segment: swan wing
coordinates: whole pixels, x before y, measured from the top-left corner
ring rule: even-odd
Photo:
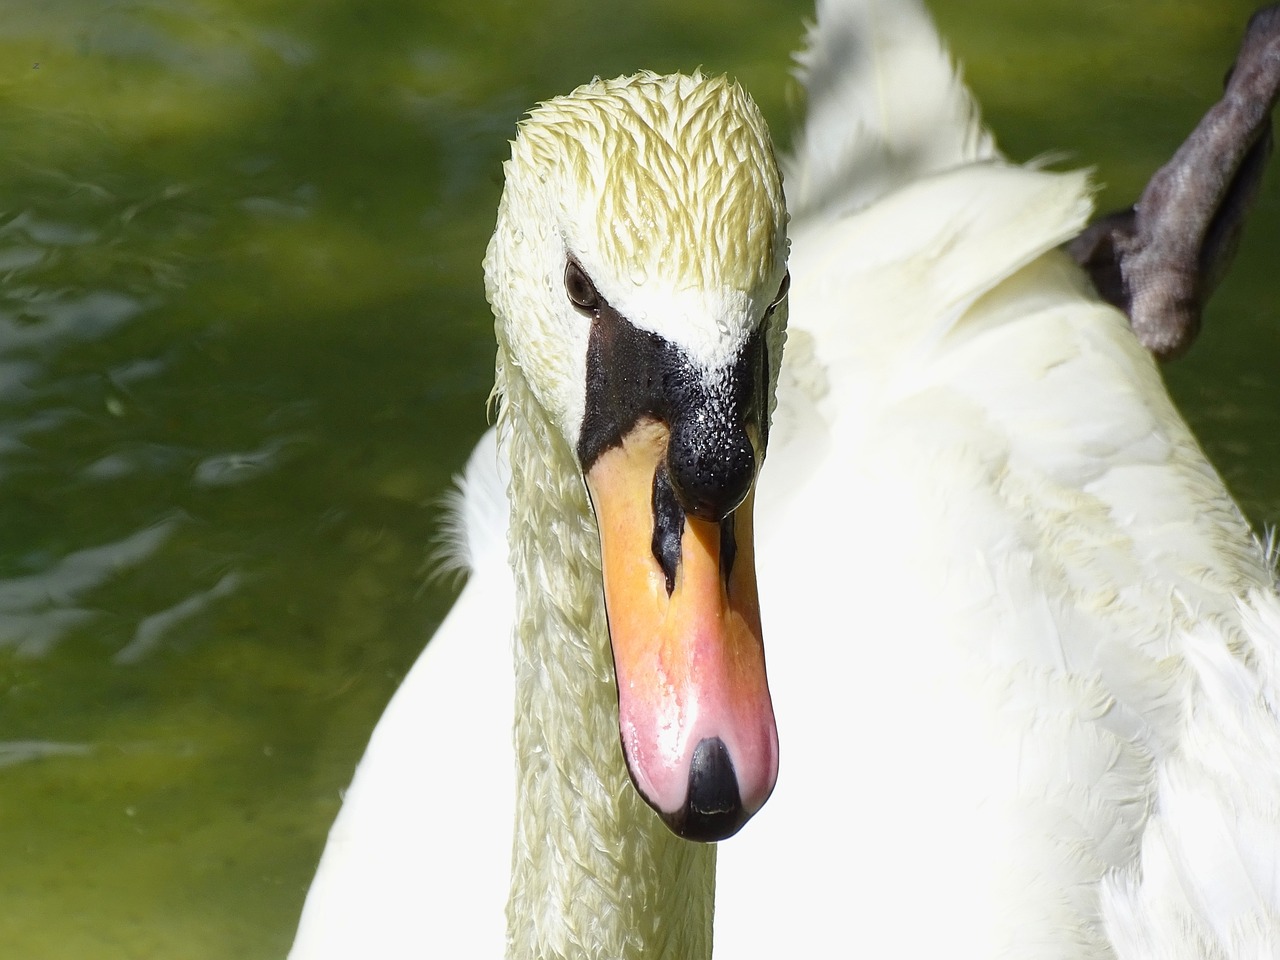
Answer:
[[[1125,960],[1196,960],[1203,957],[1272,957],[1280,955],[1280,754],[1280,603],[1272,590],[1258,589],[1240,600],[1237,622],[1205,618],[1186,634],[1187,662],[1194,679],[1176,747],[1162,758],[1155,775],[1156,793],[1137,859],[1105,880],[1102,892],[1103,915],[1117,955]]]
[[[760,480],[757,564],[780,743],[780,776],[769,806],[719,852],[716,941],[721,957],[815,953],[853,936],[862,950],[908,956],[1106,956],[1112,939],[1136,957],[1175,956],[1178,930],[1195,929],[1224,956],[1269,955],[1275,912],[1273,751],[1275,627],[1269,572],[1244,520],[1168,398],[1155,366],[1116,311],[1096,301],[1074,265],[1045,241],[1079,220],[1074,205],[1054,200],[1062,176],[977,163],[905,188],[795,244],[792,297],[801,349],[780,379],[779,437]],[[913,233],[922,244],[913,258],[858,239],[883,211],[904,202],[933,216],[900,219],[903,254]],[[848,289],[809,266],[843,255],[852,265]],[[1009,224],[1038,211],[1049,222],[1058,224],[1029,241]],[[939,224],[965,225],[936,247]]]
[[[797,75],[806,92],[805,120],[795,132],[792,155],[783,159],[788,204],[793,216],[838,215],[863,206],[895,187],[956,165],[998,157],[993,139],[981,124],[975,100],[962,84],[924,6],[911,0],[818,0],[816,19],[797,58]]]
[[[757,563],[780,745],[780,780],[767,808],[718,853],[716,950],[723,957],[830,954],[834,943],[900,956],[1094,956],[1175,957],[1178,930],[1204,931],[1186,956],[1272,956],[1276,816],[1265,777],[1239,801],[1242,780],[1209,768],[1210,757],[1244,771],[1272,753],[1274,684],[1259,664],[1276,649],[1274,624],[1240,606],[1246,594],[1272,601],[1270,574],[1243,518],[1168,398],[1152,359],[1056,247],[1082,227],[1091,209],[1086,177],[1022,169],[947,146],[954,129],[943,124],[939,157],[899,184],[889,172],[839,210],[803,211],[793,224],[791,331],[768,462],[760,480]],[[1260,652],[1253,658],[1227,653],[1250,643]]]

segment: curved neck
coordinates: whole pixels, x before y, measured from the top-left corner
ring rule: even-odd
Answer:
[[[499,352],[497,390],[503,397],[499,426],[512,465],[510,547],[517,591],[514,645],[516,688],[514,742],[518,775],[511,889],[507,910],[508,958],[633,958],[670,956],[699,960],[710,956],[714,890],[715,848],[675,838],[640,798],[627,777],[619,740],[616,691],[603,607],[598,537],[575,456],[531,393],[521,371]]]

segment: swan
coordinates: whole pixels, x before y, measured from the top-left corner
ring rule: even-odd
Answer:
[[[518,131],[485,270],[497,335],[498,426],[480,441],[466,468],[454,531],[468,583],[379,723],[334,823],[290,957],[690,957],[805,955],[1028,957],[1248,957],[1280,955],[1280,722],[1276,719],[1280,610],[1271,563],[1167,395],[1152,357],[1061,248],[1091,216],[1088,178],[1004,162],[919,5],[823,1],[800,62],[810,106],[785,169],[789,224],[767,131],[750,99],[725,78],[645,74],[593,82],[533,109]]]

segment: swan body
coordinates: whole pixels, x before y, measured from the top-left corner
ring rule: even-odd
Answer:
[[[839,955],[1100,958],[1280,956],[1280,732],[1276,714],[1280,612],[1268,559],[1166,394],[1153,360],[1059,248],[1092,213],[1086,177],[1012,167],[1000,157],[919,6],[823,1],[800,64],[811,102],[784,179],[791,211],[789,320],[765,467],[754,492],[755,554],[781,767],[773,797],[739,835],[717,846],[676,839],[642,801],[622,766],[593,516],[569,446],[584,413],[571,386],[582,345],[512,346],[511,315],[543,294],[508,276],[490,290],[499,326],[500,429],[482,439],[466,470],[459,518],[469,582],[379,723],[331,835],[290,957],[709,957],[713,883],[715,956]],[[763,259],[738,286],[754,292],[740,315],[759,317],[776,281],[768,229],[753,242]],[[689,351],[723,349],[711,327],[687,338]],[[506,763],[515,729],[518,765]]]

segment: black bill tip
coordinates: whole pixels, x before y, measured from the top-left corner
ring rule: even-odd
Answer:
[[[684,807],[672,813],[660,813],[665,822],[674,833],[686,839],[702,842],[713,842],[726,839],[739,831],[749,817],[741,802],[736,773],[728,750],[719,737],[702,739],[695,749],[690,768],[688,795]]]

